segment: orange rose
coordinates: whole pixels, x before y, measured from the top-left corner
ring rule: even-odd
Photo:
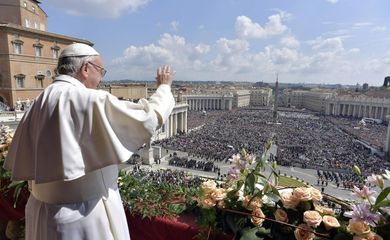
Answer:
[[[291,193],[285,192],[281,192],[280,194],[281,200],[283,204],[283,206],[287,209],[295,209],[296,207],[299,203],[299,201],[295,199]]]
[[[360,236],[358,235],[353,237],[353,240],[383,240],[383,238],[379,235],[373,232],[368,233],[370,234],[364,235],[360,235]]]
[[[320,191],[317,189],[312,187],[308,188],[310,189],[312,200],[316,201],[320,201],[322,199],[322,195]]]
[[[307,211],[305,212],[304,213],[304,217],[303,221],[307,223],[307,225],[312,227],[316,227],[320,225],[322,221],[322,218],[320,214],[316,211]]]
[[[369,240],[383,240],[383,238],[379,235],[373,232],[371,232],[365,237]]]
[[[212,189],[210,193],[209,193],[211,198],[216,201],[220,201],[224,199],[226,196],[226,194],[225,189],[221,188],[214,188],[216,189]]]
[[[348,221],[350,222],[349,223],[348,227],[349,231],[359,236],[368,234],[370,233],[370,229],[368,225],[361,221],[354,221],[352,219]]]
[[[299,201],[308,201],[312,200],[311,190],[309,188],[303,187],[298,187],[293,190],[293,198]]]
[[[310,231],[312,231],[312,230],[308,225],[304,224],[301,224],[297,226],[300,228],[296,228],[294,232],[295,238],[298,240],[312,240],[314,237],[314,233]]]
[[[281,209],[277,209],[274,214],[276,220],[279,221],[284,222],[288,222],[288,217],[287,213],[283,210]]]
[[[257,208],[261,208],[262,206],[262,200],[259,198],[258,197],[252,198],[254,199],[251,198],[253,197],[248,195],[244,197],[243,202],[243,206],[249,209],[253,210]],[[252,201],[250,200],[252,199]]]
[[[324,207],[315,203],[314,202],[314,206],[315,210],[319,212],[320,214],[325,215],[330,215],[334,216],[334,211],[332,209]]]
[[[211,192],[212,190],[216,189],[216,185],[215,181],[211,180],[209,180],[207,181],[202,183],[201,188],[205,194],[207,194]]]
[[[219,201],[217,205],[217,207],[222,209],[226,207],[225,202],[223,201]]]
[[[215,206],[216,204],[216,203],[213,199],[207,198],[205,199],[200,203],[203,208],[211,208]]]
[[[253,217],[252,215],[251,222],[256,226],[261,226],[261,225],[264,221],[265,216],[261,209],[262,208],[257,208],[253,210],[252,213]]]
[[[326,215],[324,215],[322,220],[324,224],[326,229],[329,230],[332,228],[336,228],[340,227],[340,224],[336,218],[332,216]]]

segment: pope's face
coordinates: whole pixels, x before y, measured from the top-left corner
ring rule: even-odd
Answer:
[[[96,89],[99,84],[102,80],[104,75],[105,70],[103,66],[103,62],[100,56],[98,56],[92,61],[90,61],[85,64],[88,64],[88,77],[84,84],[88,88]]]

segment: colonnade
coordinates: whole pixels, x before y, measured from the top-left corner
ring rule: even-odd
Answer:
[[[183,111],[185,112],[175,112],[170,115],[166,123],[167,125],[168,123],[167,132],[167,137],[170,137],[176,135],[179,131],[182,132],[187,132],[187,111]]]
[[[216,97],[211,97],[207,96],[203,97],[196,97],[186,96],[187,100],[187,103],[189,107],[189,110],[195,111],[210,110],[231,110],[233,106],[233,97],[220,97],[222,96]]]
[[[387,105],[382,104],[378,105],[375,104],[363,103],[358,104],[354,103],[330,103],[328,108],[327,110],[327,114],[331,115],[342,116],[349,116],[359,118],[366,117],[380,119],[384,121],[386,120],[386,116],[390,114],[390,104],[385,104]]]
[[[179,133],[180,132],[187,132],[188,126],[187,128],[188,106],[186,103],[180,102],[176,102],[176,104],[172,112],[162,127],[157,131],[156,132],[152,138],[152,141],[159,140],[171,137]]]

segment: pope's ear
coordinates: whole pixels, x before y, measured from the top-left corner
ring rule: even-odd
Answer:
[[[80,70],[80,74],[85,77],[89,76],[88,75],[88,64],[86,61],[82,66]]]

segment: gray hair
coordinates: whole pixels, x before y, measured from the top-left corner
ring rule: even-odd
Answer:
[[[58,74],[62,74],[67,75],[74,77],[75,77],[81,68],[84,63],[89,61],[93,61],[97,56],[67,56],[69,57],[65,57],[59,58],[57,66],[57,70]]]

